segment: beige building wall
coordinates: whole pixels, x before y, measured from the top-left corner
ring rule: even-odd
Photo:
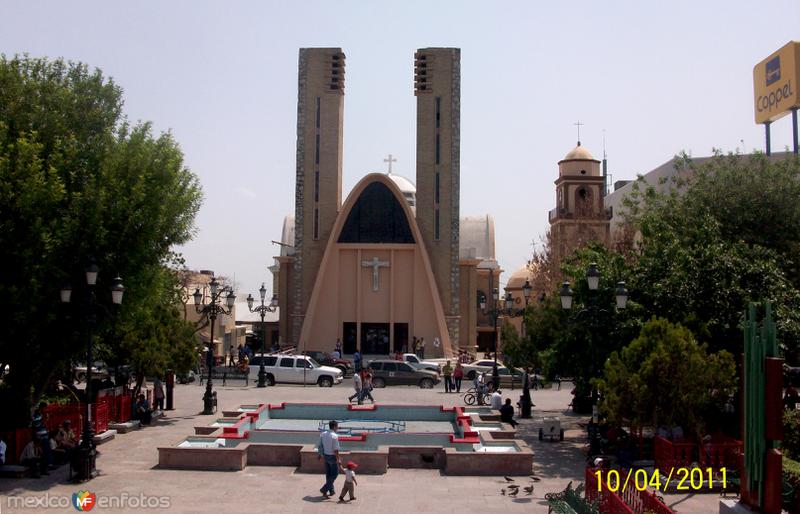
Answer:
[[[415,53],[415,93],[417,100],[417,124],[416,217],[431,263],[447,318],[448,328],[451,340],[459,342],[460,316],[459,240],[460,178],[460,48],[424,48]]]
[[[281,310],[290,313],[292,326],[289,341],[296,344],[303,322],[319,265],[333,225],[341,205],[342,191],[342,158],[345,56],[340,48],[302,48],[299,53],[298,74],[298,87],[294,255],[292,279],[291,308]]]

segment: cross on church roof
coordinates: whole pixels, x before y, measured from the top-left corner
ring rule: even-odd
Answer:
[[[383,159],[383,161],[388,163],[388,172],[386,173],[391,174],[392,172],[392,164],[393,162],[397,162],[397,159],[392,159],[392,154],[389,154],[387,159]]]
[[[578,121],[572,125],[578,126],[577,127],[578,145],[579,147],[580,145],[580,127],[584,124],[579,121]]]

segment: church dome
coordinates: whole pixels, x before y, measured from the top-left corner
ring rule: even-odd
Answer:
[[[397,174],[389,173],[388,176],[398,187],[402,193],[416,193],[416,189],[415,185],[412,181],[407,178]]]
[[[416,188],[414,183],[406,177],[389,172],[387,175],[397,186],[405,199],[414,212],[416,208]]]
[[[569,152],[566,155],[563,160],[565,161],[570,160],[596,160],[592,155],[586,148],[581,146],[579,141],[577,146]]]
[[[513,272],[507,281],[506,285],[506,289],[521,289],[524,285],[526,280],[531,280],[532,276],[527,264]]]

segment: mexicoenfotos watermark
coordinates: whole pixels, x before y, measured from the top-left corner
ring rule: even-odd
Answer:
[[[75,510],[84,512],[92,511],[96,506],[98,510],[113,509],[155,509],[159,508],[168,509],[171,505],[171,496],[156,496],[124,493],[112,495],[101,495],[85,490],[74,493],[70,496],[46,493],[40,495],[8,496],[0,504],[0,514],[5,506],[10,512],[16,512],[17,509],[50,508],[66,509],[72,506]]]

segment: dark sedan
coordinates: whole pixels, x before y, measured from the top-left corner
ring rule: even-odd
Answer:
[[[321,365],[335,367],[342,371],[343,376],[346,376],[352,372],[353,368],[350,360],[339,358],[335,358],[331,355],[325,352],[319,351],[306,351],[305,354],[312,358]]]
[[[432,388],[441,381],[440,376],[436,372],[428,370],[416,369],[405,362],[387,359],[385,360],[374,360],[369,362],[369,367],[373,374],[373,387],[380,388],[390,385],[409,385],[418,386],[421,388]]]

